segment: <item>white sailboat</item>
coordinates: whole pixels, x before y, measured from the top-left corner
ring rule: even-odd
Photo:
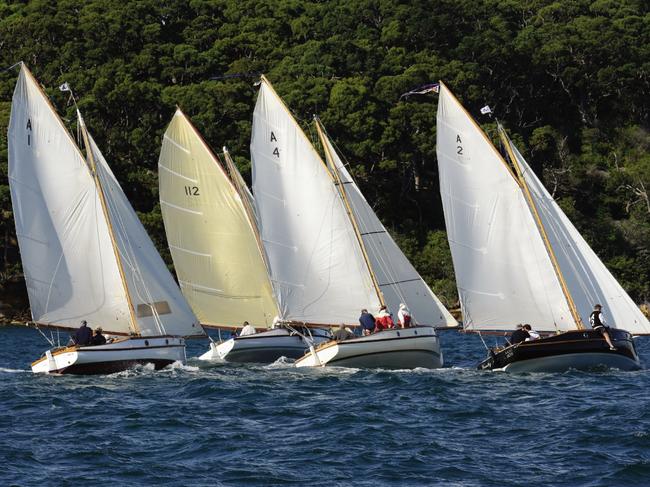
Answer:
[[[499,131],[508,156],[508,163],[445,85],[441,83],[437,119],[437,147],[441,194],[465,327],[469,331],[513,331],[518,324],[529,323],[536,331],[556,333],[549,337],[512,346],[493,352],[479,368],[501,368],[511,371],[554,371],[603,365],[624,369],[639,368],[639,362],[631,334],[650,334],[650,323],[584,240],[537,178],[500,126]],[[607,322],[615,324],[610,334],[617,350],[611,350],[599,333],[584,326],[595,303],[603,303]]]
[[[371,254],[377,258],[383,251],[378,245],[373,255],[368,252],[356,218],[331,155],[331,145],[325,146],[329,167],[325,164],[266,78],[262,77],[260,90],[254,114],[251,148],[253,171],[253,190],[260,226],[260,232],[268,258],[271,279],[279,305],[281,319],[290,323],[301,323],[312,326],[356,325],[361,308],[376,310],[385,303],[381,285],[371,263]],[[383,331],[369,336],[341,341],[333,341],[311,350],[295,362],[298,367],[333,365],[356,367],[383,367],[387,368],[440,367],[442,363],[439,341],[433,326]],[[437,309],[437,300],[430,299],[430,305],[437,311],[426,315],[422,312],[422,320],[433,319],[431,325],[445,323],[452,319],[444,309]],[[386,288],[395,284],[393,275],[383,274],[387,279]],[[409,295],[405,295],[403,301],[410,305]]]
[[[285,328],[272,329],[274,319],[279,312],[268,274],[264,252],[258,232],[252,197],[225,147],[223,155],[227,171],[182,111],[178,108],[164,135],[159,164],[160,203],[168,242],[182,291],[204,326],[235,331],[245,320],[255,327],[258,333],[235,337],[218,343],[212,342],[209,350],[198,358],[206,360],[219,359],[238,362],[272,362],[283,356],[291,358],[302,356],[308,345],[302,332]],[[311,334],[316,342],[327,341],[329,334],[322,330],[315,330]]]
[[[119,337],[106,345],[61,347],[47,351],[43,357],[32,364],[33,372],[66,373],[107,373],[123,370],[137,363],[152,363],[158,368],[185,359],[185,337],[204,335],[204,331],[187,304],[133,210],[98,148],[89,134],[78,111],[78,120],[87,155],[84,157],[29,70],[23,65],[14,91],[8,135],[9,147],[9,177],[16,228],[33,320],[38,325],[76,330],[81,320],[87,320],[91,326],[101,326],[105,333]]]

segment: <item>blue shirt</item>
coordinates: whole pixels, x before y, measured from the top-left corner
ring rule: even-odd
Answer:
[[[375,319],[371,314],[366,312],[367,313],[362,313],[359,319],[359,321],[361,325],[364,329],[371,330],[375,328]]]

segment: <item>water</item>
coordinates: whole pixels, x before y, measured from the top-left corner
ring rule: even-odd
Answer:
[[[147,367],[108,376],[85,377],[32,375],[28,366],[47,346],[35,330],[16,327],[0,327],[0,485],[175,485],[245,486],[264,485],[325,486],[431,485],[454,486],[514,486],[543,485],[580,486],[650,485],[650,371],[512,375],[495,372],[478,372],[472,369],[485,353],[478,337],[446,332],[441,335],[448,369],[400,371],[341,369],[293,369],[289,364],[255,365],[206,364],[193,359],[185,366],[175,366],[156,372]],[[650,364],[650,339],[642,338],[637,343],[642,360]],[[191,341],[187,356],[197,356],[207,348],[206,341]]]

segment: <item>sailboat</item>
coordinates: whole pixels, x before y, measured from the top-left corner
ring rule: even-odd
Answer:
[[[306,332],[317,343],[329,340],[329,332],[319,329],[311,331],[300,329],[272,328],[275,317],[280,313],[269,278],[264,251],[259,234],[252,196],[225,147],[223,153],[224,164],[219,160],[184,113],[178,108],[164,135],[159,164],[160,202],[168,243],[182,292],[204,326],[234,332],[245,320],[256,328],[257,334],[236,336],[220,342],[211,342],[210,349],[198,358],[205,360],[219,359],[235,362],[272,362],[281,357],[299,358],[309,346],[304,337]]]
[[[640,363],[631,334],[649,334],[650,325],[639,309],[581,236],[536,176],[500,125],[498,129],[507,156],[503,157],[446,86],[440,83],[437,123],[437,152],[440,176],[440,186],[448,235],[455,271],[465,330],[477,332],[512,331],[518,324],[527,323],[535,330],[551,336],[489,351],[488,358],[479,365],[479,369],[503,369],[511,372],[562,371],[570,368],[583,369],[604,366],[627,370],[640,368]],[[612,351],[600,333],[584,326],[595,303],[603,303],[607,321],[616,325],[609,331],[616,350]]]
[[[353,183],[340,161],[337,169],[331,144],[325,143],[326,165],[296,121],[266,78],[262,77],[254,115],[251,145],[253,176],[253,193],[259,219],[260,233],[266,252],[271,280],[279,306],[280,319],[285,323],[315,327],[343,325],[355,326],[361,309],[375,310],[386,303],[383,291],[407,283],[397,282],[389,267],[384,268],[386,283],[378,280],[379,273],[372,266],[372,258],[389,257],[396,248],[403,260],[393,262],[396,269],[406,260],[382,226],[375,241],[361,233],[377,223],[370,217],[360,224],[349,200],[347,191],[343,190],[342,174]],[[368,336],[341,341],[332,341],[318,347],[314,347],[296,362],[297,367],[331,365],[356,367],[408,368],[421,367],[433,368],[443,366],[438,336],[432,325],[446,324],[454,320],[430,291],[419,286],[416,293],[425,293],[430,309],[421,315],[427,326],[387,330]],[[409,293],[401,296],[407,305],[412,305],[410,287]],[[322,139],[324,135],[321,125],[316,124]],[[350,191],[358,191],[355,185],[349,183]],[[414,270],[409,275],[420,277]],[[389,245],[388,254],[382,244]],[[400,297],[400,291],[390,291]],[[363,206],[362,211],[373,211]]]
[[[183,297],[120,187],[77,110],[78,124],[86,152],[84,156],[29,70],[23,63],[14,92],[8,133],[9,151],[9,177],[16,229],[33,321],[39,326],[73,330],[85,319],[91,326],[99,326],[115,339],[104,345],[54,347],[32,364],[32,372],[68,374],[113,373],[137,364],[152,363],[158,369],[177,361],[185,362],[185,337],[204,336],[204,331]]]

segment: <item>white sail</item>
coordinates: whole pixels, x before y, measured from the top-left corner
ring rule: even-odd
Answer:
[[[24,66],[20,72],[14,93],[8,134],[9,150],[9,177],[16,228],[33,321],[71,328],[78,328],[80,319],[86,319],[92,327],[100,325],[108,332],[126,334],[130,333],[130,313],[96,186],[84,158],[29,71]]]
[[[178,109],[164,135],[159,164],[160,200],[167,238],[183,293],[203,324],[237,328],[245,320],[258,327],[270,326],[278,312],[267,272],[255,234],[254,225],[249,219],[239,194],[211,151],[182,112]]]
[[[166,334],[181,336],[204,336],[204,332],[158,252],[145,230],[100,151],[94,141],[89,135],[90,144],[96,165],[98,177],[103,188],[108,211],[120,257],[125,279],[141,336]]]
[[[356,323],[361,309],[378,309],[379,300],[349,217],[328,170],[299,126],[267,81],[263,78],[254,113],[251,146],[253,173],[253,192],[260,222],[260,230],[269,261],[272,282],[283,319],[313,323]]]
[[[613,327],[622,328],[634,334],[650,334],[650,324],[647,319],[597,256],[547,191],[515,146],[511,143],[513,152],[519,163],[534,200],[573,300],[584,324],[588,327],[590,313],[596,303],[603,305],[603,313],[608,324]]]
[[[391,311],[397,313],[400,303],[405,303],[417,324],[423,325],[442,326],[458,326],[457,322],[435,295],[397,245],[370,206],[344,165],[327,136],[323,132],[322,140],[332,158],[331,162],[339,173],[340,179],[353,213],[371,265],[386,304]]]
[[[476,330],[508,330],[523,322],[530,323],[534,329],[549,331],[574,329],[575,325],[566,300],[533,217],[518,182],[496,149],[447,88],[441,82],[437,119],[437,155],[439,167],[441,193],[449,241],[454,265],[465,328]]]

